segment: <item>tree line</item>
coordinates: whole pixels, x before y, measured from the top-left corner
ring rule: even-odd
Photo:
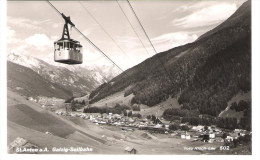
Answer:
[[[169,121],[176,122],[184,123],[188,123],[195,126],[200,125],[208,126],[212,125],[216,125],[218,127],[233,130],[237,128],[245,129],[247,130],[251,130],[251,106],[248,110],[244,111],[244,113],[243,118],[239,119],[232,117],[216,117],[208,115],[203,115],[199,114],[199,112],[173,108],[167,109],[163,112],[163,118],[164,118]]]

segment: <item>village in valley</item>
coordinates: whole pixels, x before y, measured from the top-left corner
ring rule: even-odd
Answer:
[[[72,2],[60,3],[48,1],[45,5],[26,3],[17,13],[20,3],[8,3],[8,31],[10,35],[8,44],[7,69],[7,142],[8,153],[15,154],[112,154],[167,155],[252,155],[252,120],[253,108],[252,104],[251,63],[252,58],[251,29],[251,0],[216,2],[165,2],[159,1],[155,3],[145,2],[138,2],[126,0],[130,12],[125,12],[126,6],[122,7],[124,2],[119,1],[104,3],[79,2],[83,8],[72,7]],[[65,22],[64,24],[51,14],[48,10],[54,9]],[[75,35],[70,39],[69,27],[74,28],[80,35]],[[102,26],[94,15],[99,13],[104,17]],[[109,36],[105,38],[102,32],[95,33],[97,25]],[[31,14],[28,9],[33,8],[45,14]],[[20,24],[21,19],[36,23],[30,25]],[[58,40],[57,33],[63,27],[62,37]],[[85,18],[86,13],[92,17],[91,22],[87,22]],[[84,4],[93,9],[93,15],[87,9]],[[116,13],[115,2],[117,2],[118,10],[123,14]],[[122,53],[128,54],[129,58],[123,57]],[[102,53],[104,59],[95,53]],[[141,7],[148,4],[148,8]],[[52,54],[45,56],[52,50]],[[78,30],[85,27],[86,30]]]
[[[155,154],[171,153],[174,154],[250,154],[251,136],[251,131],[243,128],[239,125],[233,127],[233,121],[228,122],[233,128],[224,127],[220,127],[218,118],[192,112],[179,109],[176,99],[172,98],[156,106],[152,107],[136,104],[130,104],[127,96],[123,100],[121,93],[98,103],[89,104],[88,96],[70,99],[66,101],[59,99],[47,99],[43,97],[34,98],[30,97],[25,98],[28,102],[37,104],[44,110],[72,124],[72,126],[79,126],[86,129],[93,136],[100,141],[104,141],[109,150],[113,150],[117,148],[116,152],[130,154],[145,154],[153,152]],[[21,148],[38,148],[40,147],[23,137],[18,137],[9,145],[9,149],[12,153],[17,146],[24,146]],[[83,140],[81,132],[67,136],[65,138],[71,139]],[[44,130],[45,136],[58,136],[51,130]],[[198,115],[195,119],[194,115]],[[215,119],[214,123],[211,119]],[[223,121],[222,123],[228,123]],[[169,119],[169,114],[171,119]]]
[[[107,147],[113,150],[117,147],[117,152],[128,154],[146,154],[152,151],[156,154],[159,154],[172,152],[172,154],[250,154],[251,131],[239,128],[231,129],[222,128],[215,125],[196,125],[178,120],[168,120],[161,114],[146,114],[149,113],[155,113],[152,112],[143,113],[151,108],[143,108],[136,104],[132,105],[118,104],[112,107],[104,106],[106,107],[98,107],[89,105],[89,103],[83,100],[79,101],[74,99],[69,102],[61,101],[58,99],[54,99],[47,104],[43,98],[29,98],[31,97],[25,99],[31,103],[37,103],[44,110],[71,123],[76,126],[84,127],[92,133],[96,138],[104,141]],[[16,148],[24,148],[21,152],[39,153],[39,146],[24,137],[18,137],[8,145],[10,153],[16,153]],[[82,139],[80,132],[67,137],[65,138]],[[44,132],[46,136],[57,136],[50,130],[45,130]],[[205,118],[205,115],[198,115],[201,119]],[[35,150],[29,151],[24,149],[32,148]],[[165,109],[161,105],[159,108],[165,111]],[[49,148],[48,151],[42,151],[42,153],[49,153]]]
[[[187,146],[182,149],[185,150],[190,150],[202,152],[206,154],[211,151],[214,155],[222,152],[223,151],[231,150],[233,148],[238,148],[243,146],[243,144],[247,144],[251,136],[251,132],[244,129],[235,129],[233,130],[216,127],[216,125],[191,125],[187,122],[182,124],[180,121],[169,121],[165,120],[162,116],[158,117],[153,115],[143,116],[140,113],[140,107],[139,111],[133,110],[125,110],[120,113],[87,113],[90,112],[96,112],[88,108],[80,109],[79,110],[69,108],[70,104],[66,104],[66,108],[61,109],[54,111],[57,115],[65,117],[70,117],[79,118],[90,122],[102,129],[106,128],[112,130],[114,129],[121,130],[121,132],[130,134],[135,132],[137,130],[141,130],[148,133],[150,135],[156,137],[160,137],[161,136],[173,139],[178,139]],[[134,147],[125,146],[125,151],[130,153],[134,152],[136,155],[137,151]],[[105,134],[100,136],[103,138],[106,138]],[[134,105],[134,109],[136,106],[141,107],[137,105]],[[236,151],[233,153],[238,154]],[[124,139],[119,139],[122,141]],[[116,105],[120,106],[119,104]]]

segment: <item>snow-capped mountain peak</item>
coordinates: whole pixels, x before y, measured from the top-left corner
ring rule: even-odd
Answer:
[[[30,68],[34,70],[34,68],[38,68],[40,65],[40,61],[37,59],[33,57],[24,55],[19,55],[14,53],[10,53],[9,55],[8,53],[7,60],[20,65]]]
[[[11,62],[31,69],[43,78],[47,80],[60,86],[64,87],[64,89],[72,91],[74,93],[78,93],[81,95],[85,93],[89,93],[89,92],[103,83],[108,81],[118,74],[120,74],[114,66],[107,66],[103,65],[102,67],[96,66],[76,65],[78,66],[72,65],[68,65],[56,63],[52,61],[47,62],[43,60],[36,58],[32,56],[21,55],[13,53],[7,55],[7,60]]]

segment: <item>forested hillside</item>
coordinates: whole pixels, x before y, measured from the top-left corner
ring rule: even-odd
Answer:
[[[227,106],[227,102],[233,97],[233,95],[242,90],[242,91],[246,92],[251,89],[251,82],[250,65],[251,57],[250,52],[251,42],[251,37],[249,36],[238,41],[225,49],[207,59],[207,62],[200,67],[197,71],[191,83],[182,93],[178,100],[180,104],[183,104],[183,108],[188,109],[199,109],[200,113],[216,116]]]
[[[105,83],[90,94],[91,103],[98,101],[103,98],[115,93],[126,89],[125,96],[130,95],[132,92],[135,95],[131,103],[140,103],[152,106],[166,100],[169,96],[176,97],[184,109],[193,109],[197,110],[201,113],[216,116],[226,107],[226,103],[239,91],[246,91],[250,90],[251,84],[251,2],[249,1],[243,4],[232,16],[219,26],[203,35],[195,42],[174,48],[168,51],[160,53],[148,59],[111,80],[109,83]],[[161,61],[166,68],[167,74],[160,62]]]

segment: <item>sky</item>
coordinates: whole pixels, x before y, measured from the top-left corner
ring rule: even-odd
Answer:
[[[119,3],[132,25],[134,30],[131,27],[116,1],[51,1],[52,4],[61,12],[70,17],[72,21],[81,32],[82,32],[114,61],[121,68],[125,70],[135,65],[156,54],[137,21],[126,1],[121,0]],[[195,41],[201,35],[217,26],[231,16],[245,0],[159,0],[141,0],[139,1],[130,1],[139,19],[143,25],[155,48],[158,53],[188,43]],[[35,57],[49,62],[53,62],[53,50],[54,52],[53,42],[61,38],[64,22],[60,15],[45,1],[7,1],[7,52]],[[108,65],[112,63],[108,60],[84,39],[74,28],[70,29],[71,38],[79,41],[83,46],[83,62],[82,66],[97,65]],[[96,22],[90,15],[95,16]],[[135,33],[140,37],[141,41],[137,37]]]

